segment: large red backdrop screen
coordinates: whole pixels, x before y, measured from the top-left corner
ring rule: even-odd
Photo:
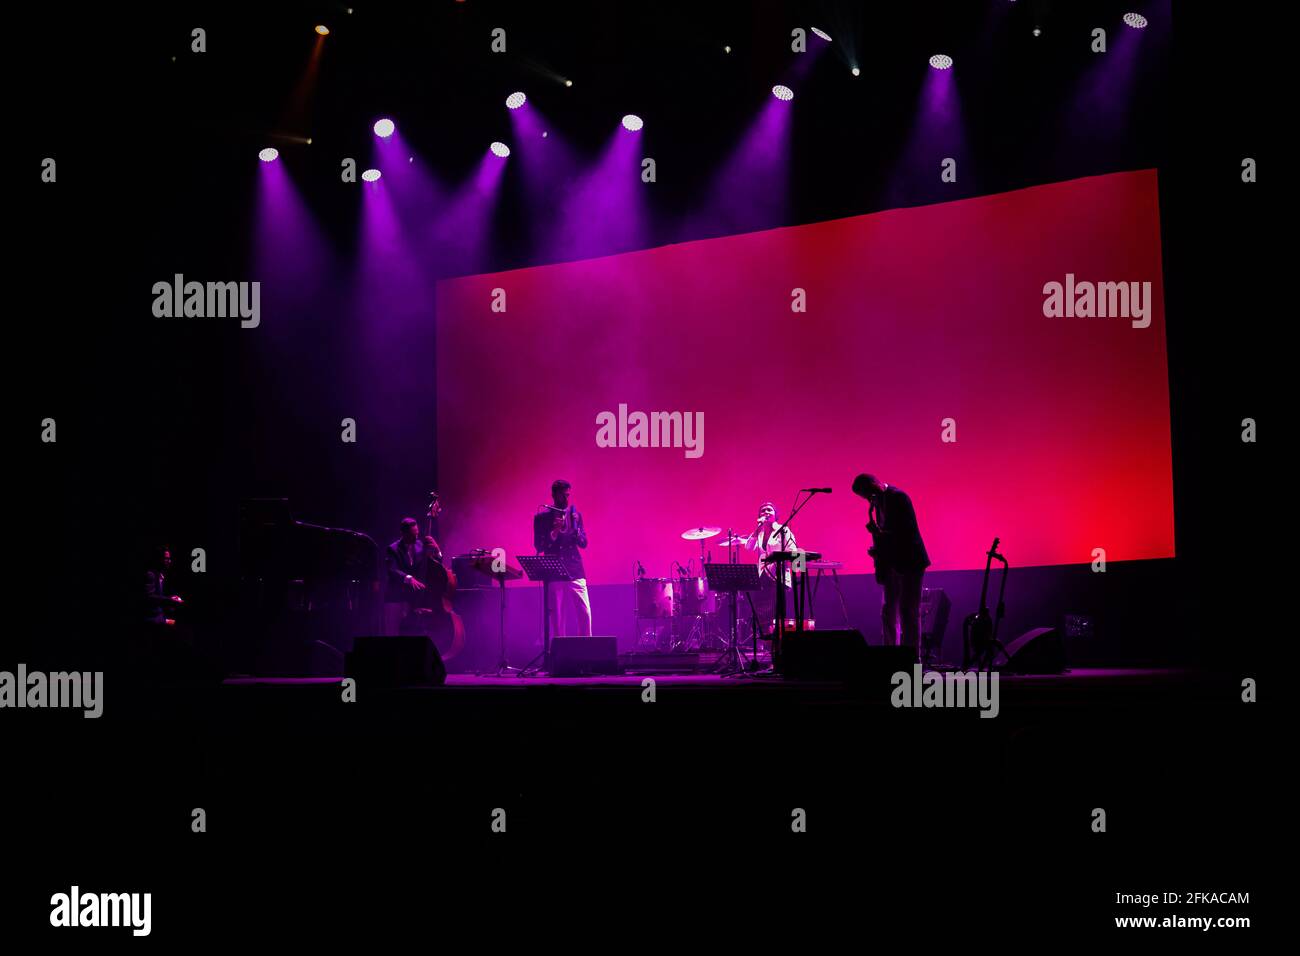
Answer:
[[[441,527],[448,550],[505,547],[511,556],[532,553],[531,519],[556,477],[568,479],[589,531],[586,571],[593,584],[630,580],[638,558],[654,576],[700,553],[680,532],[704,524],[749,530],[760,502],[773,499],[783,515],[800,487],[831,486],[834,494],[816,499],[793,524],[801,546],[845,563],[847,571],[868,571],[866,505],[848,491],[853,475],[867,470],[911,493],[935,570],[977,568],[994,534],[1016,566],[1085,563],[1102,547],[1108,561],[1171,557],[1174,547],[1169,411],[1156,174],[1145,170],[1084,179],[962,201],[676,245],[609,257],[443,281],[437,289],[438,489],[449,506]],[[1151,282],[1151,325],[1139,329],[1127,318],[1045,317],[1044,284],[1065,281],[1068,272],[1079,282]],[[690,459],[682,448],[597,447],[597,415],[631,410],[704,413],[703,455]],[[806,312],[792,311],[797,289],[804,291]]]

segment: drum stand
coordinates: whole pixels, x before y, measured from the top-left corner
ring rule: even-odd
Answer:
[[[683,626],[686,631],[685,635],[672,642],[673,651],[684,653],[689,653],[692,649],[692,642],[694,642],[694,649],[698,651],[703,638],[704,619],[702,615],[682,615],[676,619],[683,622]]]
[[[501,677],[513,676],[522,673],[522,669],[513,667],[508,664],[505,633],[506,597],[506,580],[504,575],[498,577],[498,582],[500,586],[500,604],[499,661],[495,670],[488,676]]]
[[[678,642],[674,642],[674,649],[689,653],[693,649],[697,652],[704,648],[707,614],[699,610],[703,606],[704,596],[697,594],[695,598],[697,613],[690,615],[682,615],[682,619],[689,619],[690,623],[685,636]],[[705,538],[699,538],[702,575],[707,562],[706,553]],[[689,560],[684,581],[691,582],[696,581]],[[679,574],[682,567],[678,564]],[[681,596],[684,602],[685,594]]]
[[[748,563],[742,564],[733,562],[723,564],[713,563],[705,564],[704,569],[710,591],[729,592],[730,630],[726,649],[724,653],[707,672],[728,676],[747,672],[753,664],[746,660],[740,649],[738,636],[737,601],[739,592],[759,590],[760,584],[757,566]]]
[[[671,593],[667,605],[667,614],[660,605],[661,595],[656,596],[643,607],[642,584],[654,585],[663,579],[648,578],[641,574],[634,581],[634,619],[635,649],[637,653],[667,653],[676,649],[676,620]],[[665,623],[667,627],[665,641]]]

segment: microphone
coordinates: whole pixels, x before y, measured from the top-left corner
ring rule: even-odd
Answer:
[[[637,567],[637,571],[638,577],[645,577],[646,572],[644,567],[638,559],[636,562]]]
[[[833,493],[831,487],[821,487],[819,488],[808,488],[802,489],[800,491],[814,494],[818,493],[827,494]]]

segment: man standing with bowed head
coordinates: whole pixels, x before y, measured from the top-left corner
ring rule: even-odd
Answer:
[[[534,544],[537,553],[559,557],[573,580],[550,582],[551,636],[592,636],[591,610],[580,549],[588,547],[588,540],[581,513],[570,502],[571,483],[558,478],[551,487],[554,506],[544,506],[533,519]]]
[[[868,529],[874,541],[868,553],[874,558],[876,578],[883,588],[882,621],[884,644],[898,646],[900,629],[902,645],[920,650],[920,605],[924,571],[931,563],[921,536],[915,511],[909,496],[899,488],[883,483],[872,474],[860,474],[853,480],[852,491],[870,502]]]

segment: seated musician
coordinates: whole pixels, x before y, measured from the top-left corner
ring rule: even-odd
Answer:
[[[164,545],[154,550],[145,575],[145,623],[155,627],[175,627],[177,621],[171,616],[183,602],[180,596],[175,594],[168,594],[166,586],[166,577],[170,570],[172,563],[170,549]]]
[[[173,563],[170,548],[164,545],[151,548],[145,563],[142,626],[131,630],[127,636],[126,649],[130,664],[131,679],[146,683],[157,680],[184,681],[195,679],[221,679],[220,667],[196,651],[193,629],[187,621],[178,619],[185,603],[175,591],[170,579]]]
[[[426,588],[425,579],[428,560],[441,561],[443,553],[432,536],[419,534],[419,524],[414,518],[406,517],[400,522],[400,537],[388,546],[385,553],[385,574],[384,633],[390,637],[402,633],[402,625]]]

